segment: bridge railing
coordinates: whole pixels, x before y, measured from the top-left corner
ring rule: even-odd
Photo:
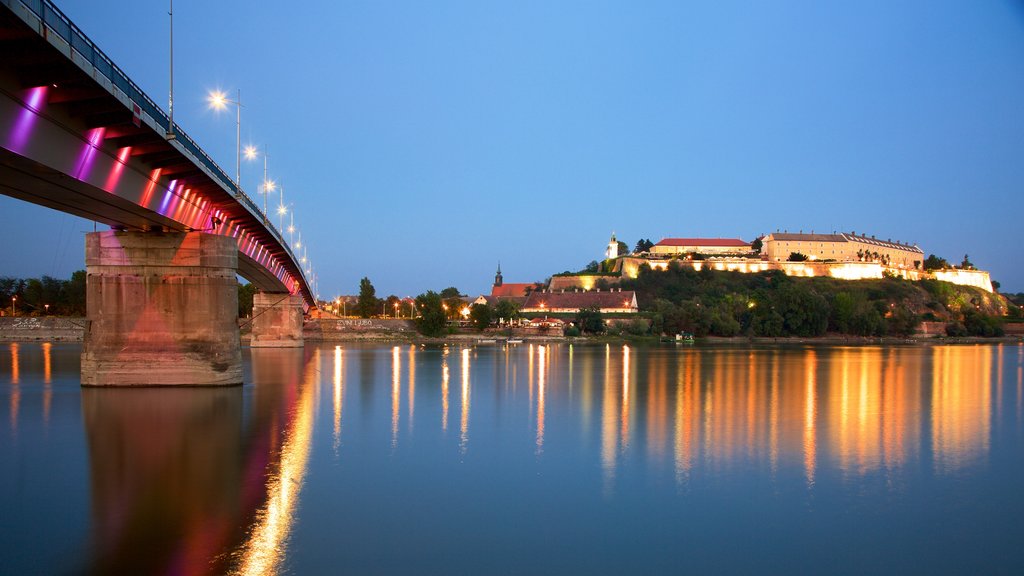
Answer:
[[[17,0],[67,43],[70,47],[153,120],[166,133],[173,133],[177,141],[194,162],[206,168],[222,187],[230,191],[253,215],[263,219],[264,223],[296,264],[300,274],[305,278],[305,272],[292,250],[279,231],[257,205],[198,144],[175,124],[172,129],[170,118],[69,19],[49,0]]]

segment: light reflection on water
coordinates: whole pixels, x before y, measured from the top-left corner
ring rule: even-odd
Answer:
[[[65,506],[40,515],[41,504],[5,507],[15,514],[3,530],[25,523],[46,534],[58,522],[70,533],[61,543],[13,535],[0,553],[19,568],[49,566],[52,571],[274,574],[280,571],[317,572],[345,559],[356,573],[400,571],[447,573],[494,571],[557,573],[563,553],[547,548],[553,536],[589,559],[562,567],[614,574],[630,567],[665,568],[684,550],[697,568],[744,572],[778,552],[749,548],[746,558],[720,558],[721,538],[748,524],[806,525],[808,531],[774,539],[791,557],[780,565],[788,570],[833,569],[805,549],[835,526],[895,538],[911,549],[935,551],[935,567],[977,566],[981,556],[935,548],[943,539],[964,540],[963,534],[941,532],[944,523],[973,522],[995,530],[1023,511],[1017,494],[998,490],[1022,481],[1024,350],[1020,345],[905,347],[651,348],[626,345],[546,345],[443,347],[341,345],[301,350],[247,350],[247,386],[222,389],[79,389],[77,346],[8,342],[0,369],[8,377],[2,399],[7,405],[0,455],[19,469],[0,481],[0,505],[53,498],[42,480],[81,460],[81,467],[64,476],[88,507]],[[887,540],[868,540],[845,572],[897,566],[886,555]],[[918,537],[893,532],[906,520],[887,494],[922,504],[909,512],[930,528]],[[607,546],[606,540],[627,530],[659,532],[622,550]],[[455,376],[458,424],[449,437],[450,387]],[[1021,551],[1000,549],[1001,568],[1021,565]],[[475,548],[437,539],[440,533],[470,538]],[[821,557],[837,553],[833,541],[818,540]],[[531,544],[541,550],[528,560],[512,552]],[[54,561],[53,546],[66,552]]]

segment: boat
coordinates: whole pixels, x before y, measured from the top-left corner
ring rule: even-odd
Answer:
[[[678,344],[694,344],[695,338],[693,334],[688,332],[683,332],[675,335],[675,342]]]
[[[478,344],[496,344],[496,339],[479,339],[475,342]]]
[[[520,338],[510,338],[505,342],[508,344],[520,344],[524,341]]]

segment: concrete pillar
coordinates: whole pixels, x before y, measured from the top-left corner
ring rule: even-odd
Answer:
[[[303,302],[301,296],[282,293],[269,293],[259,292],[254,295],[252,329],[250,347],[266,347],[289,348],[303,346]]]
[[[198,232],[174,233],[109,231],[86,234],[87,293],[87,320],[81,364],[83,386],[229,385],[242,383],[240,339],[237,321],[237,245],[233,238]]]

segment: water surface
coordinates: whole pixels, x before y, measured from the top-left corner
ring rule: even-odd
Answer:
[[[530,346],[431,347],[378,345],[309,346],[303,350],[246,349],[245,386],[223,389],[82,389],[79,384],[78,344],[0,343],[0,511],[0,573],[586,574],[717,573],[1024,573],[1024,417],[1024,347],[1013,345],[906,347],[728,347]]]

